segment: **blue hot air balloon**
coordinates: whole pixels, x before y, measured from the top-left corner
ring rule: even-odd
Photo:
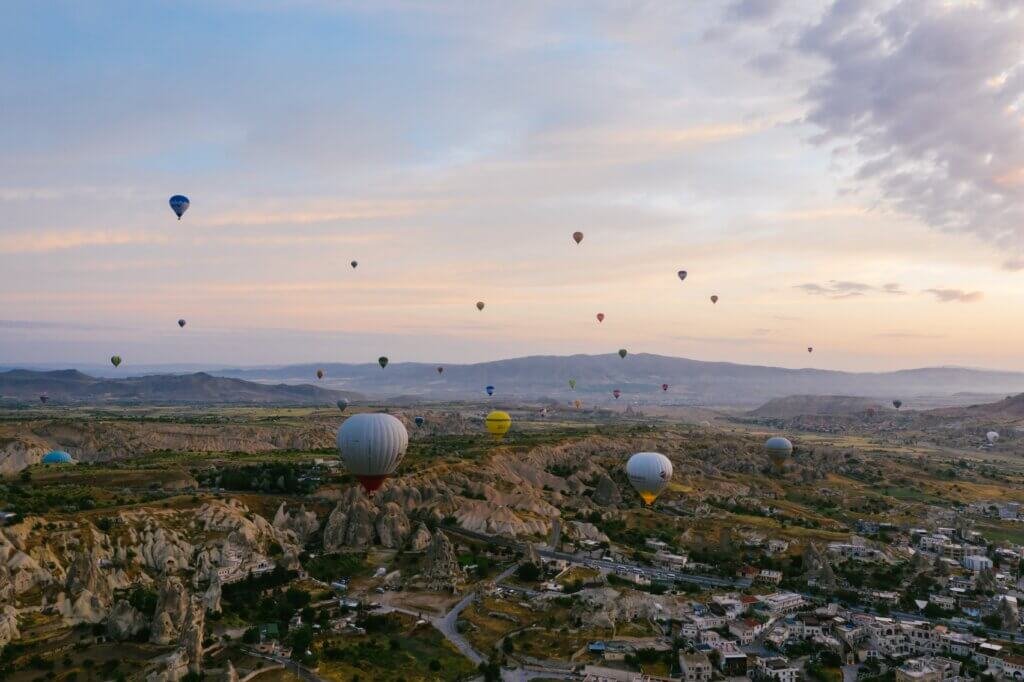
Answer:
[[[494,386],[492,385],[488,385],[485,389],[488,395],[492,396],[495,390]]]
[[[169,205],[180,220],[183,214],[186,212],[190,205],[190,201],[186,196],[180,195],[174,195],[169,200]]]
[[[414,421],[417,427],[421,427],[424,423],[425,421],[424,417],[420,416],[415,416]]]

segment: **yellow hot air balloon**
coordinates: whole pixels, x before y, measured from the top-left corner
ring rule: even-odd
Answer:
[[[576,409],[580,409],[582,405],[582,401],[577,399],[578,400],[574,400],[573,404]]]
[[[510,415],[506,412],[498,410],[494,410],[487,415],[485,422],[486,429],[494,438],[499,440],[503,438],[510,428],[512,421]]]

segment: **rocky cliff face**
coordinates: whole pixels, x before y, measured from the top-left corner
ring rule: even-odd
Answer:
[[[432,541],[432,536],[425,524],[421,523],[417,528],[415,532],[411,537],[409,543],[409,547],[410,551],[419,552],[426,551]]]
[[[616,507],[622,503],[622,497],[620,491],[614,481],[607,474],[603,473],[599,475],[592,498],[595,504],[604,507]]]
[[[20,632],[18,628],[17,618],[18,612],[13,606],[8,605],[0,607],[0,647],[13,640],[20,638]]]
[[[448,538],[441,530],[436,530],[426,553],[425,569],[423,575],[428,589],[436,591],[456,591],[464,581],[464,574],[455,553],[454,547]]]
[[[205,623],[205,611],[201,600],[193,595],[191,599],[181,635],[182,648],[188,660],[188,672],[198,675],[202,673],[203,667],[203,638]]]

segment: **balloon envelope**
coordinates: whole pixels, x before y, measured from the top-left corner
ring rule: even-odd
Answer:
[[[571,390],[575,390],[577,383],[575,379],[569,379],[568,384]]]
[[[115,355],[110,358],[111,363],[114,367],[118,367],[122,362],[121,356]]]
[[[318,369],[316,372],[317,379],[322,379],[324,375],[324,371],[322,369]]]
[[[604,313],[597,313],[596,317],[599,322],[599,323],[604,321],[605,317]]]
[[[622,392],[618,389],[614,389],[612,393],[613,393],[614,398],[617,399],[620,397],[621,393]]]
[[[489,385],[485,387],[485,390],[489,396],[493,395],[495,389],[493,385]]]
[[[343,413],[350,403],[348,399],[342,398],[337,401],[336,404],[340,411]]]
[[[808,353],[812,353],[813,351],[813,347],[807,347],[807,351]]]
[[[578,409],[582,406],[582,401],[578,399],[573,402],[575,408]]]
[[[575,242],[578,244],[582,241],[584,236],[582,232],[579,231],[575,231],[572,236]]]
[[[510,416],[507,412],[496,410],[489,413],[485,420],[485,426],[488,432],[496,439],[500,439],[507,433],[510,428],[512,421]]]
[[[626,465],[626,474],[631,484],[647,505],[652,504],[659,494],[668,486],[673,474],[673,467],[671,461],[662,454],[654,452],[640,452],[631,456]]]
[[[179,221],[190,205],[190,202],[188,198],[182,195],[175,195],[169,198],[169,204],[172,210],[176,215]]]
[[[350,266],[354,269],[358,266],[358,262],[356,260],[352,260],[350,263]]]
[[[663,391],[667,391],[669,389],[669,385],[667,383],[663,383],[661,386],[661,387]]]
[[[385,356],[382,356],[378,358],[378,363],[382,369],[386,367],[389,363],[389,359]]]
[[[765,450],[774,466],[777,470],[781,470],[786,460],[791,456],[793,449],[792,443],[786,438],[777,436],[768,439],[765,444]]]
[[[679,278],[681,281],[686,279],[688,273],[684,270],[680,270],[677,274]]]
[[[386,478],[393,474],[402,460],[408,446],[408,433],[401,421],[391,415],[380,413],[360,413],[346,419],[339,429],[337,436],[337,444],[342,460],[348,469],[360,482],[369,493],[377,490]]]
[[[627,356],[628,352],[626,349],[619,349],[618,354],[623,359]]]
[[[711,302],[714,304],[716,304],[719,299],[720,298],[716,295],[712,295],[710,298]]]
[[[184,319],[179,319],[177,323],[178,323],[178,326],[182,328],[185,326],[186,326],[186,320]]]
[[[415,416],[414,421],[417,427],[421,427],[425,422],[425,421],[424,417],[420,416]]]
[[[46,395],[40,395],[39,397],[40,401],[42,404],[46,404],[50,398]]]
[[[901,400],[897,399],[892,401],[893,406],[898,410],[901,408],[902,404],[903,404]]]
[[[442,374],[444,370],[445,369],[441,366],[438,366],[436,369],[438,374]]]
[[[476,304],[477,309],[481,311],[484,309],[485,305],[486,304],[482,301],[478,301]]]
[[[998,432],[994,431],[989,431],[986,435],[987,440],[991,444],[995,444],[998,440],[1000,436]]]

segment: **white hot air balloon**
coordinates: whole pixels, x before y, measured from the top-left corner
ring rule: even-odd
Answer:
[[[402,422],[392,415],[381,413],[361,413],[348,418],[340,427],[337,436],[337,445],[340,451],[342,460],[348,469],[371,494],[379,488],[385,479],[392,475],[399,465],[406,451],[409,441],[408,433]]]
[[[777,436],[768,439],[765,444],[765,450],[769,457],[776,471],[782,471],[786,461],[792,454],[793,448],[792,444],[787,438]]]
[[[989,431],[986,435],[988,442],[993,445],[999,440],[999,433],[995,431]]]
[[[671,461],[665,456],[659,453],[651,452],[640,452],[631,456],[626,465],[626,474],[631,484],[646,504],[650,505],[667,486],[673,475],[673,467]]]

